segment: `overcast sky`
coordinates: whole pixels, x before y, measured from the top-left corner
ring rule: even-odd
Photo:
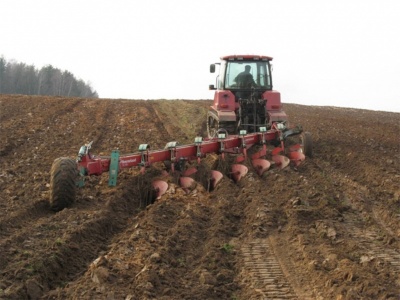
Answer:
[[[348,107],[400,112],[400,0],[334,0],[329,1],[313,0],[148,0],[144,1],[102,0],[0,0],[0,56],[40,67],[50,64],[62,70],[69,70],[77,77],[90,83],[102,98],[147,99],[213,99],[213,91],[208,91],[208,85],[215,82],[215,75],[209,73],[209,64],[218,61],[220,56],[232,54],[259,54],[273,57],[273,88],[281,92],[283,102],[310,105]]]

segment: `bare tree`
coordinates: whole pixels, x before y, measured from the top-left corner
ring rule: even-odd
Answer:
[[[63,71],[50,65],[47,65],[38,70],[33,66],[22,63],[18,63],[14,60],[7,62],[4,57],[0,57],[0,93],[19,94],[30,94],[78,97],[83,97],[98,98],[97,92],[91,87],[90,83],[86,83],[80,79],[76,79],[74,75],[68,71]]]

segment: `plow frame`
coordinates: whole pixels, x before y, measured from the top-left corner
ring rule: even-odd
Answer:
[[[219,132],[218,137],[204,139],[196,136],[194,144],[180,145],[175,141],[167,143],[166,147],[161,150],[150,150],[150,145],[142,143],[139,147],[139,152],[120,155],[118,150],[113,150],[112,156],[97,156],[90,153],[91,143],[82,146],[76,159],[80,175],[83,176],[100,175],[105,172],[110,172],[109,186],[116,186],[116,175],[120,170],[135,167],[140,167],[142,173],[154,163],[167,161],[171,162],[171,171],[174,172],[174,164],[178,162],[183,162],[197,160],[199,163],[208,153],[220,154],[224,160],[224,153],[234,154],[238,154],[237,162],[243,162],[247,157],[247,150],[254,145],[261,145],[262,149],[252,155],[252,159],[264,158],[267,154],[267,144],[272,141],[280,141],[280,147],[278,152],[284,151],[284,141],[282,137],[282,131],[276,127],[267,131],[265,127],[261,127],[260,132],[247,134],[243,129],[239,135],[232,135],[228,136],[223,132]],[[277,154],[272,151],[273,155]],[[83,186],[82,182],[79,186]]]

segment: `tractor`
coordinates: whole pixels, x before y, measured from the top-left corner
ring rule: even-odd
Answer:
[[[216,79],[216,84],[208,86],[210,90],[215,90],[214,101],[208,112],[207,119],[207,131],[210,138],[214,137],[217,131],[222,128],[226,130],[228,134],[237,134],[242,130],[246,130],[247,133],[256,132],[263,126],[268,130],[274,127],[274,123],[281,131],[282,129],[284,138],[294,135],[301,134],[302,130],[300,126],[289,129],[287,114],[282,110],[280,93],[274,90],[272,81],[271,66],[272,57],[256,55],[231,55],[221,57],[220,63],[210,64],[210,73],[216,72],[216,65],[219,65],[219,74]],[[311,148],[307,148],[308,155],[310,155]]]

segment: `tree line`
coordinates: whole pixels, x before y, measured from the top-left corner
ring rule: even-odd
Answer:
[[[70,72],[66,70],[61,70],[50,65],[46,65],[40,69],[36,69],[33,65],[28,65],[24,63],[13,61],[15,60],[7,61],[4,57],[0,57],[0,94],[15,94],[38,95],[63,96],[70,97],[99,98],[98,93],[91,87],[90,83],[86,83],[82,80],[77,78]]]

